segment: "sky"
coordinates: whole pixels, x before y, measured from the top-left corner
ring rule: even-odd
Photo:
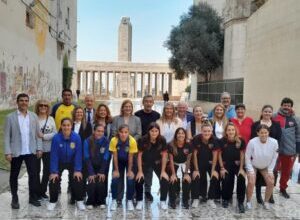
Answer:
[[[193,0],[78,0],[78,12],[77,41],[78,47],[77,56],[77,60],[82,61],[117,61],[118,39],[118,28],[122,17],[129,17],[132,25],[132,62],[140,62],[167,63],[171,53],[163,45],[169,35],[172,26],[178,25],[181,15],[188,12],[189,7],[193,4]]]

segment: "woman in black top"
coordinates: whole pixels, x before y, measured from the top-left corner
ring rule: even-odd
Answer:
[[[224,137],[220,140],[220,144],[221,150],[219,156],[219,162],[221,170],[220,172],[222,184],[222,196],[223,202],[222,204],[224,208],[228,208],[229,199],[231,201],[234,187],[234,181],[236,175],[237,177],[237,194],[238,206],[240,213],[244,213],[245,211],[244,205],[243,205],[245,197],[245,192],[246,188],[245,181],[246,173],[244,169],[245,149],[246,148],[244,140],[239,137],[238,134],[237,129],[233,123],[229,122],[225,127],[224,132]]]
[[[194,169],[192,177],[192,197],[193,201],[192,206],[193,208],[197,208],[199,203],[199,196],[201,196],[203,202],[207,202],[207,173],[211,176],[208,194],[208,201],[212,209],[217,207],[216,206],[213,200],[220,198],[220,192],[219,175],[217,171],[217,165],[219,145],[218,141],[213,135],[213,129],[210,123],[207,122],[202,125],[201,134],[195,136],[193,139],[191,144],[193,148],[193,161]]]
[[[138,171],[136,177],[136,196],[137,204],[136,209],[141,211],[142,207],[143,194],[144,176],[144,172],[148,167],[152,167],[155,173],[160,180],[160,200],[162,209],[167,209],[166,201],[169,187],[169,176],[166,172],[167,156],[167,146],[165,138],[160,134],[160,129],[158,123],[153,122],[149,125],[147,134],[142,137],[138,142],[138,155],[137,159],[138,163]]]
[[[189,143],[187,143],[187,136],[186,131],[182,128],[176,129],[173,141],[168,145],[168,150],[170,163],[171,175],[171,182],[169,195],[170,201],[170,206],[175,209],[176,207],[176,197],[177,192],[180,192],[180,177],[182,184],[182,201],[184,208],[189,208],[189,198],[191,182],[191,178],[189,173],[190,169],[190,165],[192,154],[192,149]]]
[[[263,106],[260,118],[260,120],[255,122],[252,126],[251,133],[251,139],[257,136],[257,129],[260,124],[263,124],[268,126],[270,131],[269,136],[275,139],[280,143],[280,142],[282,131],[279,123],[273,120],[272,121],[273,111],[273,107],[270,105],[266,105],[264,106]],[[261,194],[261,186],[265,186],[266,185],[264,180],[260,173],[257,173],[256,180],[256,195],[257,201],[259,204],[263,204],[263,200]],[[276,184],[277,177],[277,173],[274,172],[274,178],[275,176],[274,184]],[[275,202],[272,195],[269,201],[271,203],[275,203]]]

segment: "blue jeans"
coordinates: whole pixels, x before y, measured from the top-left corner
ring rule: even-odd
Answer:
[[[112,195],[112,199],[117,199],[118,191],[118,184],[120,180],[121,174],[124,174],[126,168],[126,173],[127,175],[128,167],[128,162],[122,161],[118,161],[118,168],[120,175],[120,177],[118,178],[113,178],[112,180],[111,187]],[[126,194],[127,200],[131,200],[133,199],[134,189],[134,177],[133,179],[129,179],[127,176],[127,184]]]

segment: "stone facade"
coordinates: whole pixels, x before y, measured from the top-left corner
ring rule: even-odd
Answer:
[[[51,100],[56,100],[62,89],[62,74],[63,58],[66,54],[70,65],[76,73],[76,56],[77,12],[77,0],[50,1],[46,0],[34,1],[27,0],[21,1],[2,1],[0,3],[0,31],[1,35],[0,48],[0,109],[11,108],[15,106],[15,98],[18,93],[24,92],[30,95],[32,103],[39,98],[45,98]],[[76,82],[76,74],[74,74],[74,82]]]

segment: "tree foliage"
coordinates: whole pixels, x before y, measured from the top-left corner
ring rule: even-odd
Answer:
[[[177,79],[182,79],[188,76],[190,73],[203,75],[208,82],[209,82],[211,73],[223,64],[223,60],[224,35],[221,26],[222,19],[217,14],[217,12],[205,3],[200,3],[199,5],[191,7],[188,13],[181,16],[179,25],[172,28],[169,38],[165,43],[165,45],[171,53],[171,57],[169,60],[170,67],[175,71]]]

